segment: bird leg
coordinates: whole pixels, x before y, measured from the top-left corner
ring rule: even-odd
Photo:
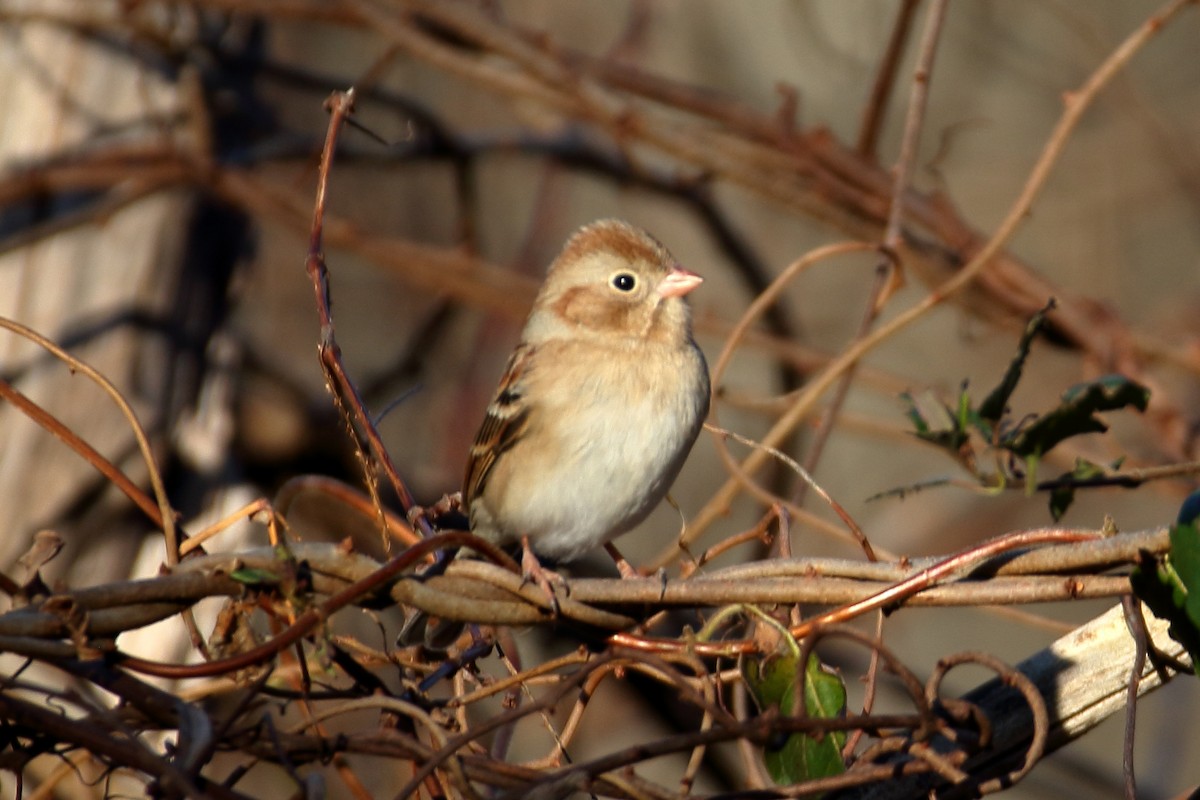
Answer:
[[[606,551],[612,559],[622,579],[634,578],[643,576],[641,572],[630,564],[615,546],[612,542],[607,542],[603,545]]]
[[[415,527],[420,519],[424,519],[429,522],[431,526],[436,528],[441,517],[457,512],[465,514],[461,492],[456,492],[452,494],[445,494],[433,506],[423,507],[415,504],[409,508],[406,516],[410,526]]]
[[[548,569],[541,564],[530,545],[528,536],[522,536],[522,556],[521,561],[523,577],[523,582],[536,584],[545,594],[548,598],[555,616],[559,615],[559,603],[553,587],[557,583],[565,591],[569,592],[566,580],[558,573]]]
[[[611,542],[607,542],[604,546],[605,550],[613,560],[622,579],[649,577],[649,573],[632,566]],[[665,569],[660,567],[654,574],[659,578],[661,584],[659,600],[662,600],[665,595],[667,584],[667,575]]]

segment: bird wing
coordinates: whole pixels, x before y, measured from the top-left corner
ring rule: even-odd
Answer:
[[[522,436],[528,426],[530,406],[524,394],[525,379],[528,373],[535,347],[523,344],[515,348],[469,453],[463,492],[464,505],[469,508],[472,500],[482,494],[488,477],[497,462]]]

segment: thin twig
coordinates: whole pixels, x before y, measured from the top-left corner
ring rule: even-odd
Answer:
[[[1122,606],[1127,624],[1135,644],[1134,654],[1127,688],[1122,756],[1122,766],[1125,800],[1137,800],[1137,792],[1134,753],[1138,691],[1147,656],[1147,643],[1148,635],[1139,600],[1131,595],[1122,599]]]
[[[968,286],[988,265],[1021,225],[1084,113],[1102,90],[1154,36],[1158,35],[1175,16],[1194,0],[1171,0],[1120,44],[1077,90],[1066,95],[1063,112],[1009,212],[988,241],[962,268],[923,299],[862,339],[852,344],[805,386],[796,403],[781,417],[761,440],[767,447],[778,447],[810,412],[818,399],[829,389],[842,373],[876,346],[890,339]],[[716,519],[723,515],[740,487],[740,482],[730,479],[716,491],[708,502],[693,518],[683,544],[690,544],[700,537]],[[755,451],[740,464],[742,473],[754,474],[770,457],[762,451]],[[660,555],[653,564],[657,567],[675,554]]]
[[[896,17],[888,43],[873,85],[871,95],[865,111],[856,144],[856,151],[865,158],[874,159],[876,155],[878,140],[885,117],[892,89],[915,13],[921,0],[902,0],[896,11]]]

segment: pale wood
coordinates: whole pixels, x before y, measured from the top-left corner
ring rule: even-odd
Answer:
[[[177,87],[127,54],[48,23],[26,22],[4,28],[0,74],[0,177],[36,168],[39,163],[111,136],[105,130],[119,130],[123,142],[182,135],[161,120],[179,106]],[[0,313],[58,341],[123,313],[168,316],[175,277],[182,256],[190,198],[184,191],[154,194],[103,218],[69,228],[42,241],[0,253]],[[97,471],[7,403],[0,405],[0,563],[8,565],[25,551],[39,527],[56,524],[65,507],[98,482]],[[19,376],[14,385],[138,480],[146,474],[127,422],[99,389],[27,341],[5,331],[0,334],[0,373]],[[169,390],[162,335],[123,324],[113,325],[71,349],[118,385],[148,427],[158,423]],[[96,20],[121,13],[121,3],[77,1],[49,3],[4,3],[4,12],[70,13]],[[125,576],[130,564],[128,547],[94,547],[78,584]],[[87,510],[89,515],[121,514],[128,501],[110,490]],[[79,542],[68,532],[66,549],[47,572],[60,575],[77,555]]]
[[[1126,707],[1128,683],[1137,647],[1126,623],[1123,608],[1119,605],[1074,630],[1016,666],[1017,670],[1031,680],[1045,701],[1051,723],[1045,752],[1051,753],[1094,729],[1099,723]],[[1028,746],[1033,728],[1032,716],[1023,698],[1014,690],[993,679],[963,697],[981,707],[993,725],[994,746],[986,755],[975,760],[968,771],[974,773],[983,766],[1010,760],[1016,765]],[[881,783],[842,796],[875,800],[924,797],[933,781],[922,777]],[[1185,649],[1167,635],[1168,624],[1144,610],[1148,635],[1153,648],[1167,657],[1191,665]],[[1171,668],[1159,670],[1149,656],[1141,671],[1137,686],[1138,697],[1157,688],[1176,674]],[[1121,754],[1115,751],[1112,762],[1119,765]]]

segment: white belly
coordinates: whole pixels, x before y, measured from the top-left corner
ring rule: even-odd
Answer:
[[[696,375],[673,375],[665,386],[661,374],[643,375],[634,369],[615,390],[611,381],[603,383],[589,374],[574,385],[570,397],[553,397],[538,410],[548,419],[569,409],[572,425],[547,425],[554,433],[552,442],[543,438],[537,447],[551,455],[538,468],[508,475],[497,495],[488,498],[481,512],[485,523],[503,520],[504,525],[494,525],[489,536],[506,545],[527,534],[536,553],[558,560],[572,560],[638,525],[664,497],[680,470],[707,410],[707,391],[699,398],[695,392],[680,390],[683,384],[694,385]],[[699,356],[688,368],[707,372]]]

